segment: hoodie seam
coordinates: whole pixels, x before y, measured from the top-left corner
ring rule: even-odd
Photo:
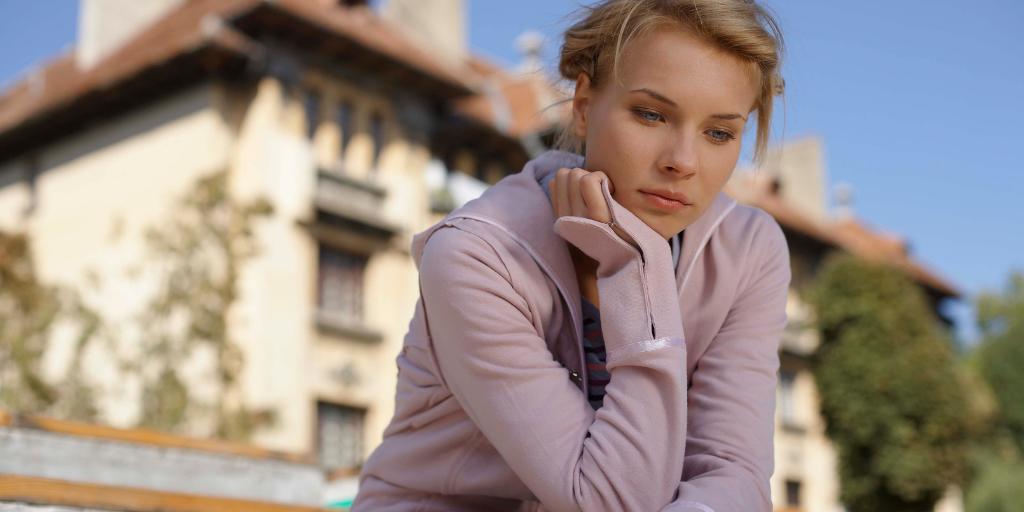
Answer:
[[[489,247],[501,263],[508,278],[506,280],[517,294],[526,299],[527,293],[517,278],[516,274],[508,264],[505,259],[492,242],[482,235],[470,229],[457,225],[453,223],[450,227],[455,228],[472,235],[479,239]],[[530,312],[532,317],[532,312]]]
[[[690,259],[684,272],[683,279],[679,287],[679,294],[681,295],[689,280],[696,263],[706,247],[710,239],[720,226],[725,219],[735,208],[738,203],[734,201],[728,205],[718,218],[714,221],[700,241],[697,249],[691,259]]]
[[[531,245],[511,229],[497,221],[483,216],[464,213],[450,217],[449,221],[456,218],[466,218],[494,226],[498,228],[527,251],[535,262],[555,284],[561,294],[568,304],[572,304],[571,299],[568,295],[566,286],[554,271]],[[574,332],[582,333],[582,318],[577,318],[581,313],[570,308],[569,314],[574,326]],[[584,365],[585,359],[581,340],[577,339],[576,343],[580,363]],[[588,392],[589,384],[586,372],[581,372],[584,394]]]

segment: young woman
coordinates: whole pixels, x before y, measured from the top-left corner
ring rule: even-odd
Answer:
[[[420,272],[421,297],[399,358],[395,414],[381,444],[363,466],[353,512],[486,510],[755,512],[771,510],[769,479],[773,471],[773,426],[778,350],[790,277],[787,245],[779,226],[764,211],[739,205],[721,191],[739,159],[743,132],[757,112],[756,161],[765,155],[773,102],[783,86],[778,71],[782,43],[774,20],[753,0],[610,0],[586,9],[581,21],[566,31],[559,69],[564,78],[576,81],[572,120],[560,142],[565,150],[548,151],[414,239],[413,253]]]

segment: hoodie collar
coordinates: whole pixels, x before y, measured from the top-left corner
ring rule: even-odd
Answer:
[[[429,233],[455,218],[475,218],[495,225],[510,233],[540,264],[567,296],[565,298],[575,314],[580,309],[579,288],[567,242],[554,231],[555,216],[550,201],[539,183],[544,177],[562,167],[579,167],[583,161],[583,156],[559,150],[549,150],[528,162],[520,173],[508,176],[489,188],[479,197],[450,213],[442,222],[414,237],[412,251],[417,267]],[[686,229],[676,274],[677,287],[681,292],[699,254],[727,213],[735,207],[737,202],[721,191],[708,210]]]

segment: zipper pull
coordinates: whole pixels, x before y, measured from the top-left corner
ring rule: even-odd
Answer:
[[[582,379],[580,374],[567,367],[560,361],[558,361],[561,366],[568,371],[570,380],[582,386]]]
[[[570,380],[578,384],[582,385],[582,379],[578,373],[572,370],[567,368],[568,372],[569,372]]]

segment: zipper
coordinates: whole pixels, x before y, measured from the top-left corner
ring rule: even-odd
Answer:
[[[653,309],[648,284],[646,280],[646,260],[644,256],[643,250],[628,243],[613,233],[615,240],[638,255],[640,262],[640,269],[639,273],[645,302],[646,314],[651,331],[652,339],[657,339],[655,332],[655,328],[653,318]],[[624,231],[634,240],[639,240],[636,236],[619,223],[615,217],[614,208],[610,207],[613,200],[606,184],[602,182],[602,191],[609,206],[609,211],[612,218],[612,222],[617,225]]]
[[[652,340],[657,338],[653,317],[653,308],[648,285],[646,278],[645,261],[641,258],[640,269],[640,277],[642,285],[645,301],[647,311],[647,315],[651,331]]]

